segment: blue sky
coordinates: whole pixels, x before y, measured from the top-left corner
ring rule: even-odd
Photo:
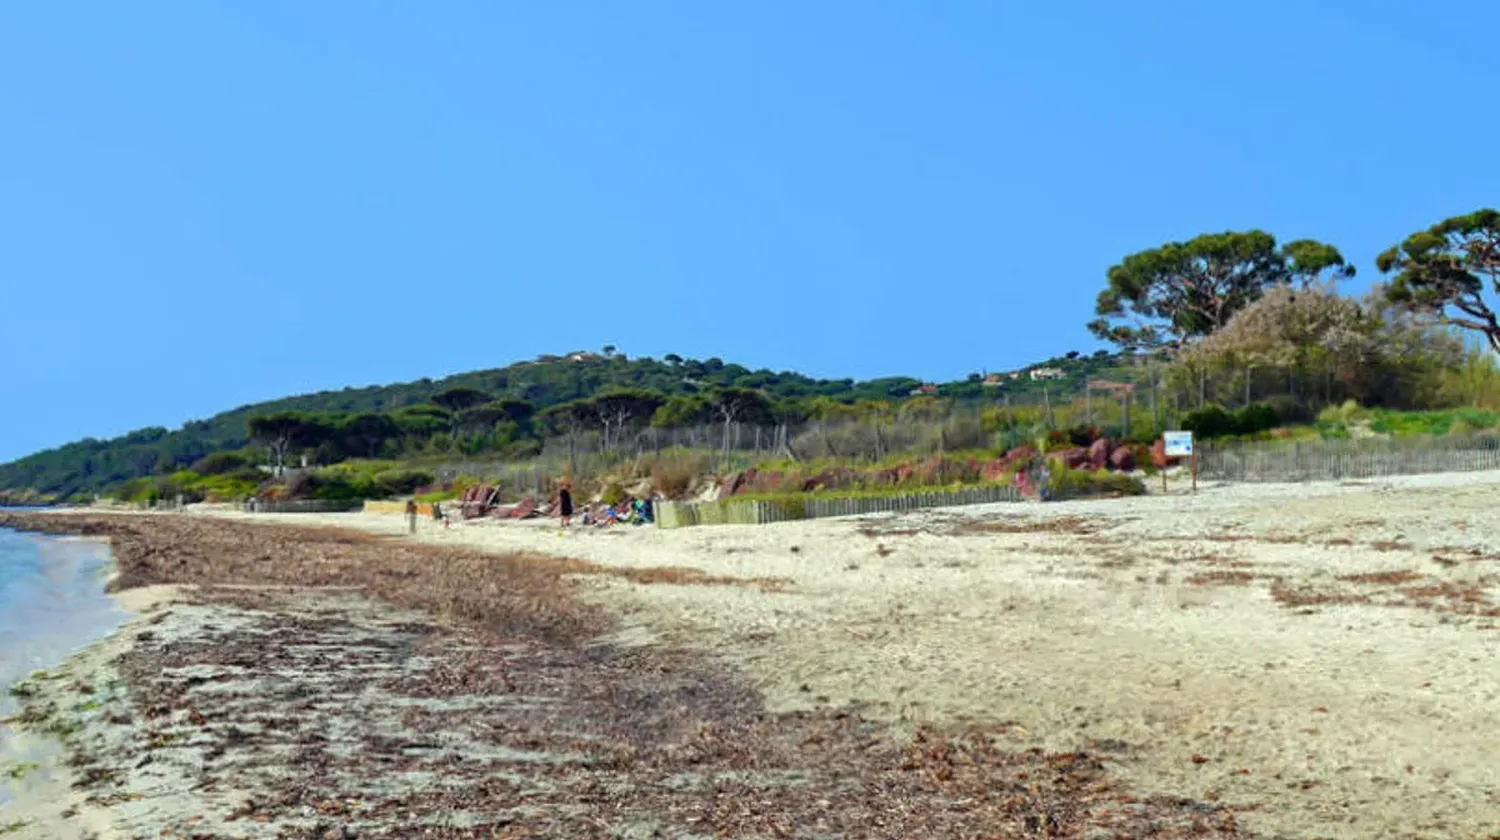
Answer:
[[[1497,5],[1452,1],[1438,14],[1395,2],[883,2],[879,0],[731,3],[292,0],[153,0],[141,3],[5,3],[0,17],[0,334],[6,354],[0,461],[81,437],[180,422],[289,393],[434,376],[610,343],[635,356],[677,353],[835,377],[904,374],[942,380],[1095,347],[1084,328],[1106,269],[1127,253],[1204,232],[1253,227],[1336,243],[1371,281],[1373,255],[1410,232],[1447,216],[1500,202],[1493,92],[1500,83],[1489,40],[1500,24]]]

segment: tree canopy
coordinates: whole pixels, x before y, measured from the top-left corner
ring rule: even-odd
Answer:
[[[1298,240],[1279,247],[1273,235],[1259,230],[1201,235],[1186,242],[1174,242],[1128,256],[1107,271],[1107,284],[1096,300],[1096,318],[1088,329],[1101,339],[1129,350],[1181,347],[1226,325],[1232,317],[1273,287],[1353,276],[1354,270],[1334,247],[1311,240]]]
[[[1481,334],[1493,350],[1500,351],[1500,321],[1485,294],[1500,293],[1500,210],[1484,209],[1465,215],[1452,217],[1412,236],[1377,256],[1376,265],[1381,272],[1393,275],[1386,292],[1389,301],[1410,312]]]

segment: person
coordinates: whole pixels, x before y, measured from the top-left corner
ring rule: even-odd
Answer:
[[[565,528],[570,526],[570,522],[573,515],[573,502],[570,490],[570,486],[568,482],[563,482],[559,489],[558,494],[559,515],[561,520],[561,525]]]
[[[414,534],[416,529],[416,524],[418,511],[416,503],[414,499],[406,501],[405,511],[408,521],[409,534]]]

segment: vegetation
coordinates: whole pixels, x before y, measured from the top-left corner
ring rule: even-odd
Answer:
[[[238,499],[248,495],[349,499],[416,493],[425,499],[452,498],[463,486],[446,464],[478,458],[488,463],[545,463],[555,478],[593,459],[600,474],[627,460],[671,495],[682,494],[703,471],[737,469],[773,454],[807,473],[809,464],[869,465],[950,457],[965,449],[998,453],[1026,444],[1050,452],[1106,435],[1117,442],[1146,443],[1167,428],[1190,428],[1202,438],[1457,434],[1496,428],[1492,412],[1500,410],[1500,323],[1486,296],[1500,291],[1500,212],[1485,210],[1444,220],[1380,255],[1375,264],[1389,279],[1361,299],[1340,294],[1335,284],[1355,271],[1334,246],[1307,239],[1282,244],[1263,230],[1215,233],[1139,251],[1108,270],[1089,329],[1119,351],[1070,352],[1022,371],[935,384],[900,376],[865,381],[816,379],[788,371],[753,370],[719,360],[629,358],[612,347],[601,353],[570,353],[441,379],[306,395],[236,409],[177,429],[147,428],[108,441],[84,440],[0,466],[0,505],[86,499],[105,490],[126,501]]]
[[[1486,293],[1500,293],[1500,211],[1485,209],[1467,215],[1452,217],[1408,238],[1402,243],[1377,257],[1377,266],[1382,272],[1396,274],[1388,289],[1389,301],[1411,312],[1476,333],[1484,337],[1492,349],[1500,351],[1500,322],[1486,298]]]
[[[1098,319],[1089,324],[1091,331],[1102,340],[1132,349],[1178,348],[1221,329],[1239,312],[1272,288],[1314,281],[1321,276],[1348,277],[1355,273],[1335,248],[1310,240],[1297,241],[1278,248],[1274,237],[1260,230],[1202,235],[1182,244],[1176,242],[1128,256],[1107,272],[1107,284],[1095,303]]]

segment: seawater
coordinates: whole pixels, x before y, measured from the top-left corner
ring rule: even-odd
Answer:
[[[58,666],[77,650],[103,639],[129,617],[104,590],[114,564],[105,541],[36,535],[0,528],[0,718],[13,714],[18,706],[7,688],[36,671]],[[0,723],[0,804],[18,792],[5,770],[20,763],[43,762],[56,747],[45,740],[21,734],[11,727]]]

